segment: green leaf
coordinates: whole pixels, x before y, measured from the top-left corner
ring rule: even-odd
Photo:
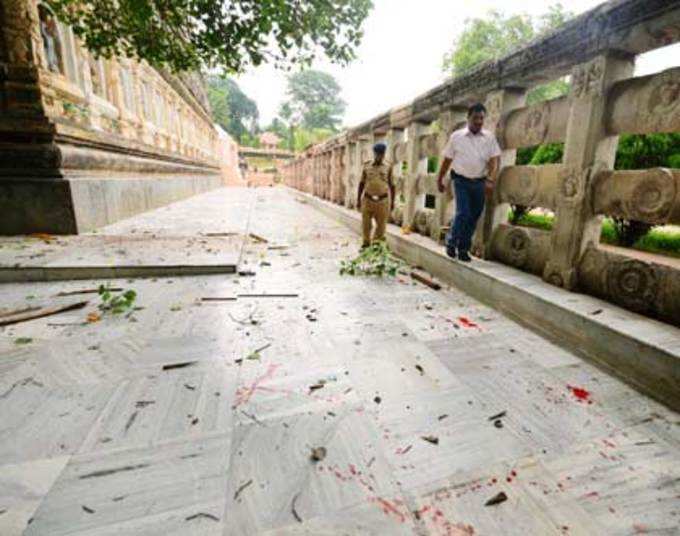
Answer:
[[[31,343],[33,340],[32,338],[26,337],[19,337],[14,340],[14,343],[17,345],[23,345]]]

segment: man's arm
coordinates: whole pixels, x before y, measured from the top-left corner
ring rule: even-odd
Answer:
[[[357,206],[361,210],[362,196],[364,188],[365,178],[365,170],[362,170],[362,172],[358,187],[358,191]]]
[[[495,187],[500,163],[500,156],[495,156],[490,158],[487,167],[487,179],[485,183],[485,187],[487,194],[491,194]]]
[[[441,163],[438,175],[437,182],[438,189],[440,193],[444,193],[445,187],[443,180],[444,177],[447,173],[451,165],[452,159],[448,157],[444,157],[443,161]]]

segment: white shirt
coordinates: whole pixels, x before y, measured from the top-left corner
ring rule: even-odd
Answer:
[[[454,172],[468,178],[481,178],[486,176],[488,163],[491,158],[500,156],[501,152],[498,142],[492,133],[484,129],[475,135],[466,126],[453,132],[450,137],[443,151],[442,156],[451,159]]]

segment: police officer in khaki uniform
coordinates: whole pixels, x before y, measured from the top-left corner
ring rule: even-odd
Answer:
[[[386,145],[382,143],[377,143],[373,146],[374,160],[364,163],[358,190],[358,206],[362,214],[363,248],[371,244],[371,231],[373,219],[376,223],[376,227],[373,241],[384,240],[387,222],[394,205],[395,192],[392,177],[392,165],[385,161]]]

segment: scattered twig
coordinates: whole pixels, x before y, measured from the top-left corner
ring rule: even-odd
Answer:
[[[287,294],[283,293],[281,294],[238,294],[238,298],[295,298],[299,297],[299,294]]]
[[[424,375],[424,370],[422,366],[418,364],[416,364],[415,367],[420,373],[422,375]]]
[[[242,492],[253,483],[253,479],[250,479],[250,480],[240,486],[236,491],[234,495],[234,501],[236,501]]]
[[[239,234],[240,233],[234,232],[213,232],[211,233],[202,233],[203,236],[210,237],[224,237],[235,236]]]
[[[499,413],[491,416],[489,417],[488,418],[489,421],[494,421],[503,418],[505,415],[506,417],[507,412],[508,411],[504,410]]]
[[[241,410],[241,413],[252,420],[257,424],[263,426],[265,426],[263,422],[262,422],[253,414],[251,414],[243,410]]]
[[[598,315],[602,313],[603,311],[602,309],[598,309],[596,310],[591,312],[590,314],[593,315]]]
[[[438,419],[440,421],[445,419],[448,418],[449,415],[447,414],[443,414],[439,416]]]
[[[96,511],[90,508],[85,505],[81,505],[81,506],[83,510],[84,511],[89,514],[94,514],[95,512]]]
[[[94,289],[86,289],[70,291],[63,291],[56,294],[57,297],[61,297],[68,296],[84,294],[95,294],[99,293],[99,288]],[[112,288],[114,287],[108,289],[112,291],[120,292],[124,290],[121,288]]]
[[[251,232],[249,235],[251,238],[260,243],[267,243],[270,242],[266,239],[256,234]]]
[[[193,515],[189,516],[185,518],[185,521],[191,521],[198,518],[204,517],[208,519],[210,519],[214,521],[219,522],[220,520],[218,517],[208,513],[200,512]]]
[[[422,283],[432,289],[437,291],[441,289],[441,285],[433,280],[415,272],[411,272],[410,275],[413,279]]]
[[[297,522],[302,523],[303,521],[302,519],[296,510],[296,502],[300,494],[301,493],[299,493],[294,496],[291,506],[291,511],[293,515]]]
[[[289,246],[285,245],[271,245],[273,246],[268,246],[267,250],[284,250],[289,248]]]
[[[318,384],[311,385],[309,388],[309,392],[312,393],[312,392],[322,388],[325,387],[325,383],[316,383]]]
[[[435,436],[422,436],[422,439],[432,444],[437,445],[439,444],[439,438]]]
[[[30,308],[12,312],[4,313],[0,319],[0,326],[5,326],[40,318],[64,312],[76,310],[84,308],[88,303],[88,301],[84,301],[65,305],[39,308]]]
[[[198,361],[190,361],[188,362],[183,362],[164,365],[163,364],[162,370],[164,371],[187,367],[195,365]]]
[[[201,296],[200,301],[205,302],[210,302],[229,301],[235,301],[238,299],[235,297],[202,297]]]
[[[499,504],[508,500],[508,498],[505,492],[502,491],[497,494],[485,502],[485,506],[491,506]]]

